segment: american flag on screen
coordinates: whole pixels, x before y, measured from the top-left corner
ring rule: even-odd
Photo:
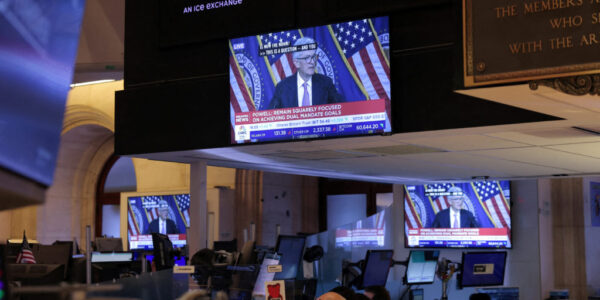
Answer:
[[[283,79],[294,74],[296,72],[296,68],[292,60],[292,52],[283,54],[269,55],[264,58],[275,85],[276,84]],[[302,37],[300,31],[296,30],[289,31],[282,31],[278,33],[271,33],[257,36],[258,39],[261,45],[289,42],[289,45],[293,45],[296,40]]]
[[[146,208],[146,215],[148,219],[148,223],[155,219],[159,217],[158,209],[159,210],[158,204],[154,207],[150,208]],[[142,203],[153,202],[157,204],[160,202],[159,201],[163,200],[161,196],[146,196],[142,197]]]
[[[423,224],[415,206],[415,204],[408,191],[405,186],[405,199],[404,203],[405,207],[404,209],[406,222],[405,223],[407,227],[405,229],[410,229],[423,228]]]
[[[447,196],[430,196],[429,198],[431,202],[431,205],[433,209],[435,214],[436,214],[440,211],[449,207],[450,207],[449,200],[448,202]],[[440,184],[425,185],[428,190],[434,189],[432,190],[441,190],[446,191],[452,187],[453,185],[449,183],[442,183]]]
[[[481,181],[477,182],[473,182],[472,185],[480,202],[481,203],[494,224],[495,228],[511,228],[510,212],[510,208],[498,182],[494,181]]]
[[[190,198],[190,194],[174,194],[172,195],[164,195],[134,196],[128,198],[128,234],[131,236],[141,235],[146,234],[148,227],[151,222],[159,217],[159,205],[160,201],[164,201],[168,204],[169,210],[169,214],[168,218],[174,221],[179,231],[184,234],[184,228],[189,227],[190,215],[189,217]]]
[[[128,204],[128,232],[130,236],[143,234],[141,229],[140,226],[144,225],[142,224],[138,224],[138,223],[134,209],[136,209],[135,205],[134,207],[129,201]]]
[[[190,205],[190,195],[188,194],[183,194],[179,195],[175,195],[176,204],[179,211],[181,215],[186,227],[189,227],[190,225],[189,209]]]
[[[27,240],[26,236],[24,231],[23,238],[21,249],[17,257],[16,262],[16,263],[21,264],[35,264],[36,262],[35,258]]]
[[[390,73],[389,64],[378,39],[370,19],[364,19],[359,21],[341,23],[329,26],[333,36],[336,40],[339,47],[338,49],[346,59],[353,72],[354,77],[358,77],[370,99],[384,99],[389,101],[390,97]]]

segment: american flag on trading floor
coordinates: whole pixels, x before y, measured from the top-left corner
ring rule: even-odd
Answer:
[[[339,46],[338,50],[341,51],[354,73],[354,77],[359,79],[371,100],[378,99],[390,100],[390,73],[389,64],[378,39],[370,19],[364,19],[359,21],[349,22],[330,25],[331,31]]]
[[[417,211],[413,200],[405,185],[405,199],[404,203],[405,207],[404,211],[405,213],[405,223],[408,227],[404,229],[424,228],[420,217]]]
[[[506,199],[498,182],[494,181],[480,181],[472,183],[473,187],[476,192],[477,196],[484,207],[489,216],[492,220],[496,228],[511,228],[510,208]]]
[[[276,84],[283,79],[294,74],[296,72],[296,68],[292,60],[292,52],[283,54],[271,55],[265,57],[270,72],[273,78],[274,84]],[[290,31],[282,31],[278,33],[271,33],[257,36],[261,45],[281,43],[287,42],[292,46],[296,40],[302,37],[298,30],[292,30]]]
[[[180,195],[175,195],[177,207],[184,220],[186,227],[189,227],[190,225],[189,209],[190,205],[190,195],[188,194],[182,194]]]
[[[450,205],[447,196],[429,196],[435,215],[436,214],[440,211],[449,207],[450,207]],[[426,185],[426,189],[435,191],[436,190],[442,191],[446,191],[452,187],[453,185],[449,183],[440,183],[442,184],[438,184]]]
[[[35,264],[36,262],[35,258],[28,242],[24,231],[23,237],[23,241],[22,244],[21,249],[17,257],[16,263],[21,264]]]

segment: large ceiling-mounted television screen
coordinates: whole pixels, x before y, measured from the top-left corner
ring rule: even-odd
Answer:
[[[439,183],[433,184],[405,186],[405,242],[408,247],[439,247],[462,248],[511,248],[511,226],[510,185],[509,181],[477,181],[475,182],[453,183]]]
[[[391,133],[390,110],[389,17],[378,17],[316,27],[281,31],[229,40],[230,58],[230,113],[233,144],[356,135]]]
[[[153,249],[152,233],[158,233],[167,235],[174,247],[182,247],[186,245],[186,230],[190,223],[189,211],[190,201],[190,194],[171,194],[167,195],[137,195],[127,196],[128,214],[128,233],[129,249]]]
[[[29,179],[44,186],[52,186],[58,152],[69,85],[72,81],[74,65],[77,52],[85,0],[61,1],[46,1],[42,0],[16,1],[0,1],[0,143],[0,171],[6,170]],[[27,192],[14,191],[20,194]]]

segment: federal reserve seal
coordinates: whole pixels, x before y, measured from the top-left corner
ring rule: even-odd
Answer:
[[[428,224],[428,219],[427,210],[424,201],[420,198],[418,194],[411,192],[410,191],[410,196],[414,205],[415,210],[421,221],[421,225],[426,228]]]
[[[249,89],[253,99],[256,109],[260,108],[263,101],[263,97],[262,96],[263,92],[262,87],[262,77],[259,71],[254,62],[243,53],[236,53],[236,58],[241,69],[243,79],[245,83]]]
[[[318,56],[318,62],[316,67],[317,71],[317,73],[325,75],[332,79],[334,86],[336,82],[334,67],[326,52],[320,48],[318,48],[316,52]]]

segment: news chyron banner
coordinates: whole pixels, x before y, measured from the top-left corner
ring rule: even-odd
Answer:
[[[189,209],[190,203],[190,194],[175,194],[173,195],[153,195],[128,197],[128,237],[130,249],[153,249],[152,233],[160,233],[167,234],[175,247],[183,247],[186,243],[186,231],[190,223]],[[163,224],[161,225],[161,218]]]
[[[385,221],[385,217],[386,210],[383,210],[378,213],[364,220],[360,220],[353,224],[353,228],[338,228],[335,232],[335,246],[348,248],[351,247],[367,247],[376,248],[385,246],[385,236],[386,230]]]
[[[315,27],[283,31],[233,39],[229,40],[230,54],[230,112],[232,132],[232,143],[241,143],[351,135],[371,134],[391,132],[390,113],[389,21],[387,16]]]
[[[509,181],[474,181],[476,182],[452,183],[438,183],[425,185],[405,186],[405,199],[404,203],[405,213],[405,228],[406,246],[411,247],[462,247],[485,248],[511,248],[510,185]],[[459,220],[451,225],[450,209],[453,205],[461,211]]]

